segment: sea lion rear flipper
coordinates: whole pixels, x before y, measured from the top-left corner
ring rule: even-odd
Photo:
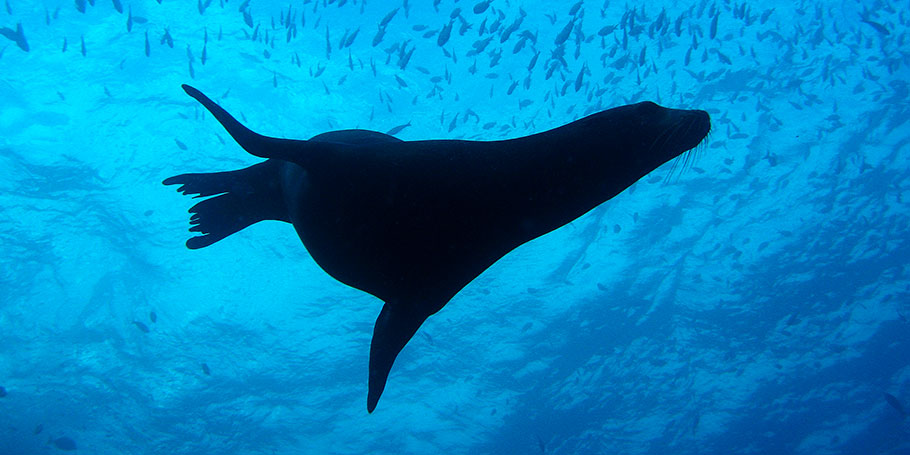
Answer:
[[[369,371],[369,384],[367,409],[370,413],[374,410],[383,391],[391,368],[398,354],[413,336],[429,315],[415,310],[413,307],[386,304],[383,307],[375,323],[370,352]]]
[[[194,87],[184,84],[181,86],[186,93],[199,102],[215,117],[238,144],[246,151],[255,156],[263,158],[274,158],[295,162],[301,158],[300,150],[308,141],[282,139],[262,135],[254,132],[243,125],[224,109]]]
[[[186,242],[187,248],[194,249],[206,247],[232,234],[260,221],[267,220],[289,221],[287,209],[284,205],[280,188],[278,184],[279,161],[269,160],[244,169],[224,172],[183,174],[165,179],[162,183],[166,185],[180,185],[178,192],[196,197],[206,197],[213,196],[198,203],[189,209],[191,232],[197,232],[203,235],[191,238]]]

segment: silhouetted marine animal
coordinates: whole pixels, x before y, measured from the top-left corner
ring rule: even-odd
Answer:
[[[441,309],[459,291],[500,258],[517,247],[566,224],[613,197],[662,164],[699,144],[711,128],[707,112],[666,109],[648,101],[600,112],[543,133],[502,141],[432,140],[406,142],[378,132],[362,130],[333,131],[305,140],[278,139],[253,133],[200,91],[184,84],[183,89],[210,111],[244,150],[267,161],[240,170],[180,175],[163,180],[165,185],[179,184],[178,192],[208,198],[191,207],[190,231],[203,234],[185,242],[191,250],[207,246],[262,220],[277,220],[292,223],[306,248],[319,266],[338,281],[376,296],[385,302],[375,324],[370,353],[367,410],[374,411],[396,356],[428,317]]]

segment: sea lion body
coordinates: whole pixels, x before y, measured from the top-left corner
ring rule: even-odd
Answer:
[[[440,310],[455,294],[505,254],[524,243],[563,226],[616,195],[661,164],[698,145],[711,127],[706,112],[667,109],[648,102],[610,109],[542,133],[501,141],[434,140],[404,141],[373,131],[349,130],[325,133],[306,141],[271,138],[252,133],[199,91],[184,85],[185,90],[209,109],[245,150],[268,161],[242,170],[207,174],[184,174],[165,180],[164,184],[182,184],[178,191],[205,196],[217,195],[192,207],[191,231],[204,233],[187,241],[189,248],[202,248],[260,220],[271,219],[292,222],[301,240],[317,264],[337,280],[380,298],[385,304],[377,320],[371,348],[368,411],[374,410],[396,356],[427,317]]]

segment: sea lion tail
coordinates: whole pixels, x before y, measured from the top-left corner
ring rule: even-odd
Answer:
[[[190,210],[190,231],[203,234],[187,240],[186,246],[191,249],[199,249],[210,245],[259,221],[270,220],[289,221],[287,210],[281,202],[283,198],[278,177],[279,161],[269,160],[244,169],[224,172],[182,174],[166,179],[161,183],[168,185],[179,184],[178,192],[199,197],[215,196],[195,204]]]
[[[425,315],[406,306],[392,305],[385,303],[375,323],[370,352],[367,409],[369,413],[373,412],[383,391],[392,366],[397,356],[423,323],[429,315]]]
[[[254,132],[243,125],[224,109],[197,89],[183,83],[182,87],[186,93],[204,106],[222,125],[231,136],[244,150],[253,155],[262,158],[275,158],[293,162],[295,157],[300,159],[298,151],[301,143],[307,141],[300,141],[277,138],[262,135]]]

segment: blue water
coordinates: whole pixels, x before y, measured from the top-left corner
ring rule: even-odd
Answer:
[[[622,453],[627,454],[910,454],[910,422],[884,396],[910,411],[910,86],[910,15],[902,2],[630,2],[585,0],[571,16],[574,3],[493,0],[485,11],[478,1],[378,1],[249,1],[212,2],[124,0],[119,13],[111,0],[4,0],[0,14],[0,304],[0,454],[54,454],[76,445],[76,454]],[[332,129],[365,128],[385,132],[409,122],[399,138],[502,139],[542,131],[609,107],[645,100],[711,113],[714,130],[688,166],[668,164],[572,224],[515,250],[479,277],[425,324],[399,357],[376,412],[365,412],[369,341],[381,301],[334,281],[315,264],[287,223],[262,223],[197,252],[184,248],[189,200],[159,182],[178,173],[237,169],[260,161],[241,150],[209,114],[179,88],[189,82],[215,98],[256,132],[303,139]],[[377,39],[379,24],[397,8]],[[448,42],[438,34],[453,23]]]

